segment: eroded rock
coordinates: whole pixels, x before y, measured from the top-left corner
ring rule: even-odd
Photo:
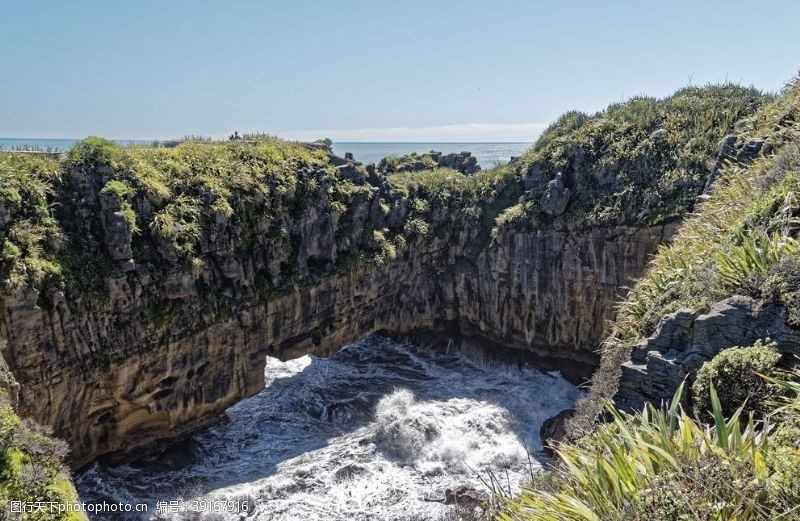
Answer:
[[[545,213],[552,216],[561,215],[565,211],[570,199],[571,193],[570,189],[565,186],[562,174],[557,173],[555,178],[548,183],[545,191],[539,203],[541,210]]]

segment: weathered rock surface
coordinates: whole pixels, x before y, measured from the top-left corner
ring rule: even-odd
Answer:
[[[377,166],[378,170],[386,174],[406,172],[416,172],[436,168],[449,168],[470,176],[481,170],[476,158],[468,151],[445,154],[433,150],[427,153],[419,154],[414,153],[401,156],[393,156],[382,159]]]
[[[387,213],[376,198],[386,185],[378,175],[349,207],[348,235],[341,233],[341,214],[331,208],[325,186],[320,186],[301,215],[282,215],[284,229],[293,242],[292,248],[280,241],[242,245],[247,233],[269,236],[267,221],[251,223],[253,230],[245,230],[224,215],[216,215],[212,234],[202,238],[203,266],[190,270],[180,268],[174,245],[160,241],[149,254],[171,268],[154,273],[136,262],[130,246],[131,232],[118,200],[101,190],[109,176],[102,171],[75,171],[69,179],[73,232],[104,245],[118,266],[104,280],[109,299],[94,306],[56,290],[4,289],[0,293],[0,351],[20,386],[18,408],[21,415],[53,428],[72,447],[72,466],[80,466],[103,454],[130,453],[157,440],[176,438],[217,419],[227,407],[263,388],[266,355],[289,359],[311,353],[324,356],[372,332],[449,331],[533,352],[573,360],[596,361],[594,350],[605,333],[623,289],[640,276],[652,252],[674,232],[674,226],[600,228],[576,232],[545,230],[501,234],[491,241],[477,225],[439,229],[432,238],[411,242],[391,261],[352,275],[334,268],[339,258],[377,228],[399,226],[408,210],[408,200],[392,199]],[[262,290],[281,286],[291,271],[300,283],[288,293]],[[146,216],[153,211],[146,198],[134,201],[137,215]]]
[[[466,507],[480,507],[490,500],[489,494],[484,491],[477,490],[473,487],[463,485],[453,490],[448,488],[445,492],[445,497],[444,504]]]
[[[510,233],[499,236],[491,247],[481,252],[474,264],[456,264],[453,289],[459,323],[465,333],[480,336],[505,345],[535,350],[556,356],[594,358],[594,352],[607,330],[608,323],[615,315],[615,306],[626,287],[639,277],[657,245],[669,239],[674,231],[674,225],[645,228],[624,227],[609,229],[595,229],[581,232],[553,231],[538,231],[531,233]]]
[[[704,362],[711,359],[720,351],[729,347],[751,345],[757,340],[768,337],[775,341],[780,351],[787,354],[800,355],[800,331],[787,326],[784,307],[761,303],[749,297],[734,296],[713,305],[708,313],[700,314],[687,310],[680,310],[664,317],[653,335],[633,350],[629,361],[624,364],[615,401],[627,409],[640,409],[647,401],[658,403],[669,400],[686,377],[691,374]]]
[[[471,152],[466,151],[458,153],[442,154],[438,152],[432,153],[439,166],[453,169],[467,175],[473,175],[481,169],[477,162],[477,158],[472,156]]]
[[[567,437],[566,423],[575,413],[575,409],[565,409],[554,416],[544,421],[540,429],[540,436],[545,450],[551,450],[554,443],[558,443]]]
[[[549,181],[540,202],[541,210],[551,216],[561,215],[565,211],[571,195],[570,189],[565,187],[562,174],[559,172],[553,180]]]

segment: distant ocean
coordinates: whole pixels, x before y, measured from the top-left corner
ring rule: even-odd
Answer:
[[[468,151],[477,158],[478,164],[484,169],[508,162],[511,157],[519,156],[526,150],[531,147],[533,143],[475,143],[471,142],[463,143],[441,142],[397,143],[361,142],[333,142],[333,150],[337,155],[342,156],[347,152],[352,152],[355,159],[364,163],[377,162],[384,157],[392,155],[401,155],[413,153],[425,153],[433,150],[448,153]]]
[[[469,151],[476,157],[479,165],[483,168],[489,168],[509,161],[511,157],[521,155],[532,143],[456,143],[448,142],[392,143],[370,142],[333,142],[333,152],[342,157],[347,152],[352,152],[356,160],[366,163],[377,162],[384,157],[392,155],[402,155],[414,152],[423,153],[434,150],[446,153]],[[26,150],[63,151],[68,149],[78,140],[70,139],[4,138],[0,138],[0,150]],[[138,144],[150,144],[151,140],[116,140],[120,145],[127,146]]]
[[[4,138],[0,137],[0,151],[5,150],[36,150],[57,152],[67,150],[75,144],[79,139],[55,139],[33,138]],[[114,140],[122,146],[129,146],[139,144],[150,144],[153,140],[134,140],[125,139],[121,140]]]

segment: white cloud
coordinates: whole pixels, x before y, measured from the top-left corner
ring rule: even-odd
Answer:
[[[311,141],[326,137],[336,141],[371,142],[526,142],[533,142],[547,125],[542,123],[505,124],[485,123],[466,123],[424,127],[361,128],[357,129],[290,130],[275,132],[281,138],[303,141]]]

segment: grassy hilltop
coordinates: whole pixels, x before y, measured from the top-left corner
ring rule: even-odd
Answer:
[[[559,466],[535,481],[520,497],[509,502],[502,519],[557,520],[800,519],[800,373],[782,374],[776,366],[778,357],[765,341],[754,346],[724,351],[701,368],[691,394],[699,418],[681,408],[676,400],[668,410],[648,409],[634,416],[609,408],[610,421],[591,431],[583,424],[586,436],[558,448]],[[794,80],[779,96],[737,123],[731,144],[761,144],[760,153],[747,162],[728,162],[705,200],[680,228],[672,244],[661,249],[643,279],[635,285],[622,306],[611,337],[604,346],[604,359],[588,398],[578,408],[584,420],[594,418],[614,392],[620,364],[634,346],[653,332],[661,316],[683,307],[704,312],[712,303],[738,293],[785,307],[790,326],[800,325],[800,249],[798,224],[800,177],[800,81]],[[755,373],[778,376],[770,382]]]

